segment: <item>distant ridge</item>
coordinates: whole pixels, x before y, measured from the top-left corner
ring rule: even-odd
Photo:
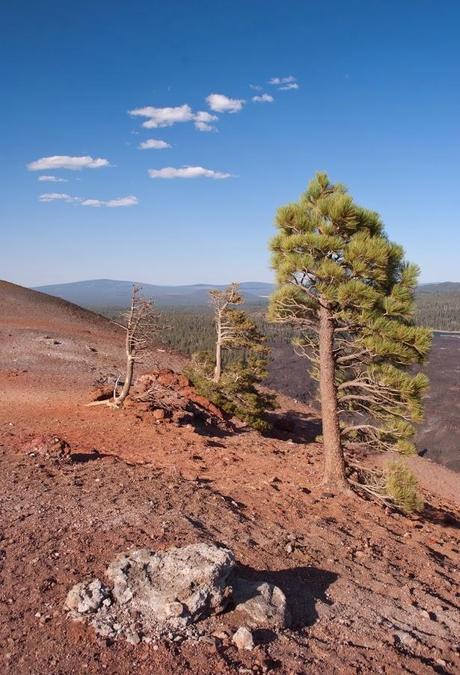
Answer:
[[[35,287],[34,290],[49,294],[89,309],[106,309],[126,307],[129,302],[133,281],[102,279],[97,279]],[[182,307],[207,305],[209,298],[209,290],[215,288],[223,289],[226,284],[199,284],[174,286],[156,285],[145,283],[137,282],[143,289],[144,296],[154,299],[159,306],[173,306]],[[254,281],[240,283],[241,289],[248,304],[264,303],[275,288],[273,284]]]
[[[117,309],[126,307],[129,302],[133,281],[105,279],[95,279],[67,283],[38,286],[33,289],[68,301],[92,310]],[[218,284],[160,285],[138,282],[143,289],[144,295],[154,299],[157,305],[179,307],[204,306],[208,304],[209,296],[209,290],[215,288],[223,289],[226,284]],[[239,284],[248,304],[263,304],[275,288],[274,284],[255,281],[249,281]],[[440,293],[460,293],[460,282],[442,282],[421,284],[418,289],[419,293],[433,294]]]
[[[418,292],[427,293],[460,293],[460,282],[451,282],[447,281],[445,282],[427,283],[419,285]]]

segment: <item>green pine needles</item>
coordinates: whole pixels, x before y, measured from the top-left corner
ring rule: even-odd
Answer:
[[[387,465],[384,472],[385,484],[385,493],[393,502],[396,506],[406,513],[411,513],[423,510],[424,503],[422,498],[418,492],[418,485],[415,477],[407,466],[400,461],[394,461]]]
[[[271,299],[269,314],[271,320],[292,324],[299,329],[295,350],[310,361],[313,376],[319,381],[325,458],[324,484],[337,491],[347,488],[344,449],[352,449],[354,443],[364,443],[372,450],[396,449],[405,454],[414,453],[414,423],[421,421],[423,413],[422,398],[429,382],[423,374],[413,372],[412,366],[423,362],[431,347],[431,331],[414,325],[414,297],[418,273],[417,267],[405,261],[402,247],[388,240],[380,215],[356,204],[343,185],[330,183],[326,173],[317,173],[298,202],[279,208],[277,215],[278,234],[272,239],[273,265],[277,274],[278,287]]]
[[[266,338],[260,331],[253,320],[242,310],[235,308],[245,301],[239,290],[238,284],[231,284],[227,289],[210,291],[210,297],[214,312],[214,321],[216,334],[215,353],[203,352],[193,354],[191,366],[186,371],[197,391],[229,414],[237,417],[259,431],[267,431],[270,427],[265,416],[266,411],[274,408],[275,398],[272,394],[263,391],[258,387],[267,374],[266,370],[270,351],[266,343]]]

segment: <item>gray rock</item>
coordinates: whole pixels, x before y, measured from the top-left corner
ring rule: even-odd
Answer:
[[[277,586],[264,582],[251,581],[236,577],[232,580],[233,590],[233,599],[237,610],[245,615],[246,623],[253,628],[262,627],[284,628],[288,626],[290,622],[290,617],[285,596],[282,590]]]
[[[197,621],[212,613],[220,613],[228,603],[228,579],[235,565],[234,556],[229,550],[203,543],[179,548],[173,548],[164,552],[154,553],[146,549],[139,549],[118,557],[107,569],[107,576],[113,585],[113,598],[121,604],[129,603],[132,611],[140,612],[149,624],[159,624],[173,628],[180,628]]]
[[[108,599],[110,604],[110,591],[97,578],[88,583],[77,583],[69,592],[65,601],[65,608],[78,614],[89,614],[97,612]]]
[[[99,635],[106,637],[123,637],[134,645],[142,639],[159,636],[183,634],[187,626],[225,609],[231,596],[229,580],[235,565],[234,557],[231,551],[216,546],[202,543],[156,553],[146,549],[138,549],[118,556],[108,567],[106,575],[112,586],[110,590],[97,578],[87,584],[81,583],[73,587],[67,596],[65,607],[74,619],[89,621]]]
[[[402,630],[397,630],[399,631],[395,631],[394,636],[395,641],[400,643],[409,648],[414,648],[417,644],[417,640],[411,634],[407,632]]]
[[[252,633],[249,629],[242,625],[234,634],[232,640],[238,649],[239,650],[252,650],[254,647],[254,641]]]

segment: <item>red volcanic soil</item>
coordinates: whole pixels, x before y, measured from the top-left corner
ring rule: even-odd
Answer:
[[[101,317],[52,297],[0,282],[0,642],[0,672],[9,674],[126,673],[152,674],[199,673],[455,673],[460,669],[458,596],[459,526],[458,475],[418,457],[416,467],[427,504],[423,515],[409,519],[363,499],[322,496],[315,488],[321,476],[321,446],[313,441],[320,426],[310,407],[279,396],[278,433],[270,438],[241,427],[232,432],[155,423],[152,414],[135,406],[120,410],[86,406],[93,386],[114,379],[123,369],[123,333]],[[66,593],[75,582],[101,574],[114,555],[133,546],[160,549],[202,541],[218,542],[231,548],[250,576],[262,573],[285,591],[295,621],[289,630],[256,634],[257,646],[252,652],[238,652],[229,640],[209,636],[208,641],[132,645],[122,642],[108,643],[84,625],[70,622],[62,608]],[[69,443],[72,462],[27,453],[41,438],[57,436]],[[160,366],[181,370],[183,358],[159,350],[154,356]],[[222,615],[222,628],[230,625],[230,616]]]

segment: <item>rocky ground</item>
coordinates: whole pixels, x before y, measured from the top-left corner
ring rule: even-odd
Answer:
[[[44,300],[39,309],[31,292],[2,287],[0,293],[0,472],[1,515],[0,550],[1,671],[9,674],[126,673],[344,673],[458,673],[460,621],[458,608],[459,510],[457,475],[418,457],[418,471],[427,505],[419,518],[408,518],[358,498],[333,498],[315,491],[321,472],[321,447],[314,442],[319,422],[308,407],[281,396],[276,433],[269,438],[243,428],[232,431],[198,425],[165,423],[135,406],[122,410],[86,406],[90,390],[119,372],[122,362],[122,335],[103,321]],[[239,649],[231,637],[246,620],[229,610],[215,617],[198,639],[158,640],[136,644],[99,635],[85,623],[74,622],[63,608],[68,592],[76,583],[103,576],[108,565],[120,553],[144,547],[156,552],[201,542],[223,546],[233,551],[240,574],[247,579],[276,584],[285,594],[292,620],[288,628],[253,628],[254,649]],[[181,368],[182,358],[159,351],[155,356],[162,367]]]

